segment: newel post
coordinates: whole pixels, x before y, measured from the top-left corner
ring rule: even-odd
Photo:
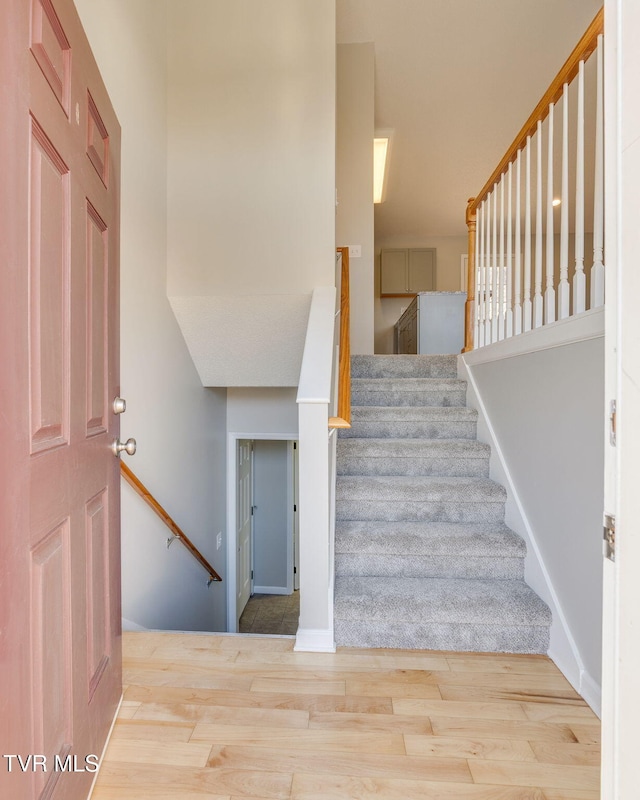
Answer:
[[[467,352],[474,349],[474,325],[475,303],[475,281],[476,271],[475,267],[476,257],[476,210],[473,206],[475,198],[471,197],[468,201],[466,212],[466,222],[468,229],[468,256],[467,289],[467,298],[465,306],[465,330],[464,347],[462,352]]]

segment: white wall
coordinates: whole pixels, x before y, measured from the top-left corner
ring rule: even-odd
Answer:
[[[167,162],[166,114],[167,100],[166,82],[167,4],[162,0],[76,0],[76,5],[122,127],[121,302],[121,393],[127,400],[127,412],[122,418],[122,438],[136,437],[139,452],[127,462],[224,577],[225,551],[215,551],[215,535],[226,523],[225,466],[225,393],[202,388],[166,296]],[[213,630],[225,629],[225,596],[223,584],[206,589],[206,573],[177,542],[166,549],[167,530],[126,484],[122,491],[123,618],[146,627]]]
[[[199,342],[209,357],[207,385],[297,385],[311,291],[315,285],[333,285],[335,255],[335,0],[183,0],[169,3],[168,110],[168,295],[181,299],[175,308],[191,351],[199,366]],[[261,346],[243,348],[242,337]],[[201,297],[210,298],[203,313]]]
[[[599,687],[601,679],[603,438],[602,417],[604,377],[603,337],[471,366],[471,372],[504,457],[505,463],[536,542],[586,674],[582,679],[586,687]]]
[[[380,250],[387,248],[436,248],[436,291],[459,291],[461,287],[460,276],[461,255],[467,254],[468,244],[466,236],[430,237],[416,239],[403,236],[395,236],[376,241],[375,271],[375,353],[393,353],[393,327],[406,307],[410,304],[412,298],[380,298]]]
[[[258,388],[230,388],[227,393],[227,432],[248,434],[248,438],[253,438],[249,434],[287,434],[291,437],[298,433],[298,408],[296,402],[296,389],[280,388],[256,387]]]
[[[368,354],[374,353],[374,269],[373,140],[374,134],[374,43],[337,45],[337,119],[336,142],[336,182],[338,202],[336,213],[336,246],[361,245],[361,258],[350,258],[351,336],[351,353]]]

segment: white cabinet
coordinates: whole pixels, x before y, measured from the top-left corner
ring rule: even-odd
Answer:
[[[404,249],[382,249],[381,254],[381,296],[401,296],[409,294],[416,294],[422,291],[431,291],[435,289],[436,266],[436,248],[406,248]]]

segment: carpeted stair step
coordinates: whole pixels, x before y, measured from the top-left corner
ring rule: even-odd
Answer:
[[[340,577],[336,579],[334,614],[336,643],[344,647],[411,648],[464,651],[530,653],[543,653],[547,651],[549,639],[550,612],[545,603],[521,580],[485,580],[422,578]]]
[[[335,567],[337,576],[424,577],[497,579],[501,580],[522,578],[524,573],[524,558],[527,550],[524,541],[502,523],[435,523],[359,521],[339,521],[336,526],[335,551]]]
[[[351,359],[351,378],[457,378],[457,355],[353,355]]]
[[[336,492],[336,520],[432,521],[453,522],[502,522],[504,518],[504,507],[506,492],[502,486],[486,478],[436,477],[428,476],[343,476],[337,477]]]
[[[339,475],[380,475],[395,476],[400,475],[417,476],[421,475],[475,477],[489,477],[490,446],[475,440],[435,439],[345,438],[339,438],[337,445],[337,469]]]
[[[466,382],[461,380],[436,378],[394,378],[390,379],[374,378],[355,378],[351,384],[351,403],[355,406],[439,406],[443,407],[456,406],[464,406],[466,401]]]
[[[463,407],[396,407],[354,406],[351,410],[351,428],[340,430],[340,438],[355,438],[359,437],[376,438],[476,439],[477,411]]]

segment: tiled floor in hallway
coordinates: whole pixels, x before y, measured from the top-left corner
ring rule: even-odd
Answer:
[[[240,633],[290,635],[295,635],[298,627],[299,607],[299,590],[288,595],[255,594],[249,600],[241,616],[239,629]]]

